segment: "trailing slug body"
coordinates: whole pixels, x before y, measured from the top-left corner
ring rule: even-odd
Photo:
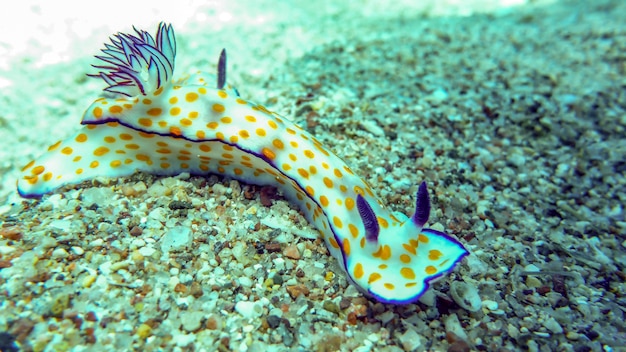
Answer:
[[[428,289],[431,282],[452,270],[468,252],[457,240],[447,234],[423,227],[429,218],[430,203],[426,184],[422,182],[417,193],[416,210],[412,217],[400,219],[384,206],[367,183],[356,175],[343,161],[305,130],[261,105],[240,98],[236,90],[226,84],[226,58],[224,50],[219,60],[217,77],[199,72],[179,80],[173,80],[176,45],[173,27],[160,23],[155,39],[145,31],[136,30],[137,35],[119,33],[97,58],[101,61],[98,77],[107,82],[106,97],[97,99],[86,111],[82,120],[83,126],[73,137],[53,144],[44,155],[25,166],[18,182],[18,192],[24,197],[39,197],[64,185],[77,183],[97,176],[120,177],[140,171],[161,175],[174,175],[184,172],[202,175],[214,173],[226,175],[247,183],[277,186],[289,200],[299,205],[309,221],[317,227],[330,252],[339,262],[353,284],[366,294],[383,303],[404,304],[414,302]]]

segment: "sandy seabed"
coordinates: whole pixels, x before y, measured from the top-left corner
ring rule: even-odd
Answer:
[[[359,295],[297,208],[268,189],[213,175],[162,178],[144,174],[118,179],[101,178],[76,186],[68,186],[38,200],[22,200],[14,191],[20,168],[56,141],[76,131],[82,113],[97,96],[104,83],[85,77],[97,51],[112,32],[97,31],[76,38],[82,49],[68,48],[70,59],[29,53],[4,60],[0,74],[0,136],[4,142],[0,154],[0,351],[160,350],[433,351],[626,351],[625,301],[626,225],[623,206],[626,195],[626,50],[625,2],[621,1],[563,1],[497,9],[484,6],[454,11],[438,6],[416,8],[400,1],[380,12],[373,2],[358,8],[330,1],[296,7],[262,3],[228,9],[200,5],[189,22],[175,26],[178,40],[177,73],[213,69],[222,46],[229,51],[229,80],[245,98],[263,104],[298,123],[344,159],[396,211],[411,215],[418,183],[427,180],[434,199],[430,225],[444,228],[466,245],[472,254],[450,275],[438,282],[419,303],[400,307],[377,303]],[[142,28],[152,32],[161,17]],[[131,23],[113,31],[129,31]]]

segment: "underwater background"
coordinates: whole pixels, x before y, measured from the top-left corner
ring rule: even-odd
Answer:
[[[626,29],[624,1],[471,1],[264,1],[108,2],[96,10],[91,3],[23,1],[0,14],[0,287],[0,351],[117,351],[121,350],[354,351],[626,351],[625,307],[626,224],[623,206],[626,195]],[[21,168],[57,141],[76,133],[84,110],[100,95],[104,82],[87,77],[104,43],[115,33],[133,33],[133,26],[153,33],[161,20],[174,25],[178,47],[175,76],[199,70],[213,72],[222,47],[228,50],[228,79],[243,97],[262,104],[302,126],[351,166],[395,212],[411,214],[418,182],[428,181],[432,200],[431,223],[459,239],[472,254],[416,303],[404,306],[385,305],[365,298],[348,280],[299,209],[270,188],[250,185],[217,175],[165,177],[138,174],[117,180],[103,177],[55,191],[39,200],[20,199],[15,187]]]

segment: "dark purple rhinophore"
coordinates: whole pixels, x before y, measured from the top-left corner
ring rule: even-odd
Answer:
[[[356,203],[358,211],[363,222],[365,230],[365,237],[368,242],[377,242],[378,237],[380,229],[377,218],[373,210],[366,200],[360,195],[362,194],[357,194],[357,199]]]
[[[217,69],[217,89],[223,89],[225,85],[226,79],[226,53],[225,49],[222,49],[218,62]]]
[[[419,187],[417,194],[416,206],[416,210],[412,218],[413,222],[419,227],[423,227],[428,220],[431,207],[427,187],[426,182],[422,182]]]

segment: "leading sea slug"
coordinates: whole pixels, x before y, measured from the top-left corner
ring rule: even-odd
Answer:
[[[317,227],[330,252],[338,261],[352,283],[366,294],[383,303],[402,304],[415,302],[428,289],[431,282],[452,271],[468,252],[456,239],[444,233],[423,227],[429,218],[430,204],[426,183],[422,182],[418,187],[415,213],[407,218],[394,215],[374,193],[370,186],[329,149],[302,128],[261,105],[240,98],[236,90],[226,83],[226,55],[222,50],[216,76],[199,72],[177,80],[173,79],[176,49],[174,32],[171,25],[160,23],[155,37],[142,30],[135,30],[137,35],[118,33],[103,50],[97,74],[108,86],[104,97],[95,100],[83,115],[81,129],[71,138],[53,144],[43,156],[25,165],[18,181],[18,192],[24,197],[39,197],[64,185],[73,184],[99,176],[118,177],[127,176],[139,171],[160,175],[174,175],[184,172],[199,175],[220,174],[252,184],[276,185],[290,201],[299,206],[309,221]]]

